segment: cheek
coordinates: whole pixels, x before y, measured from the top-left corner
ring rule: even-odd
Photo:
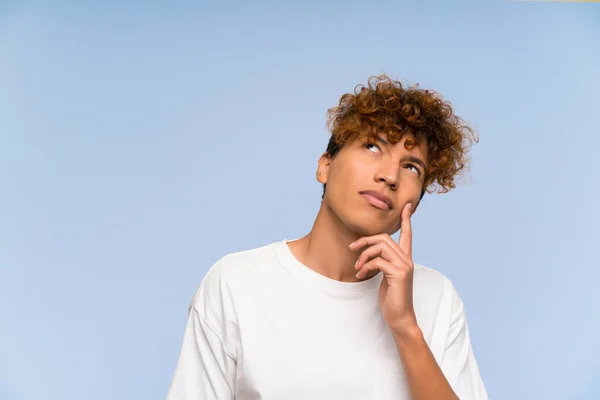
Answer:
[[[361,164],[356,160],[344,159],[333,168],[331,168],[327,180],[332,182],[334,186],[338,187],[344,190],[353,190],[357,187],[356,183],[364,180],[367,168]]]
[[[399,197],[397,201],[399,207],[397,211],[399,216],[397,218],[401,218],[402,209],[406,206],[407,203],[411,203],[414,206],[418,204],[423,186],[421,180],[413,178],[411,179],[406,179],[401,185],[399,192]]]
[[[423,183],[420,177],[414,172],[406,171],[404,175],[402,176],[401,187],[404,187],[407,192],[410,192],[410,196],[411,198],[415,192],[417,197],[420,196],[420,193],[423,186]]]

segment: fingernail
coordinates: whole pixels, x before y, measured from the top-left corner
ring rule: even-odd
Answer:
[[[411,210],[412,208],[412,204],[410,203],[408,203],[408,209]]]
[[[349,244],[349,247],[352,247],[353,246],[355,242],[353,242]]]
[[[357,268],[358,260],[357,260],[354,265],[355,270]]]

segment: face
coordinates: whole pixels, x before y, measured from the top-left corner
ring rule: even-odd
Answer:
[[[356,140],[347,144],[331,159],[326,153],[320,158],[317,173],[317,180],[326,186],[323,204],[347,229],[360,236],[367,236],[383,233],[393,234],[400,229],[402,209],[410,202],[415,213],[424,183],[427,151],[426,142],[409,150],[405,147],[406,137],[394,145],[388,142],[386,135],[381,134],[377,140],[369,141]]]

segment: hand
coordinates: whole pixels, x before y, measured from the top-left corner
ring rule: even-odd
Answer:
[[[411,205],[409,202],[402,211],[401,233],[397,244],[388,234],[382,234],[360,238],[348,246],[353,250],[358,250],[368,246],[358,257],[355,267],[358,271],[356,276],[360,279],[364,278],[371,271],[380,270],[384,275],[379,292],[379,306],[386,323],[394,334],[404,334],[412,332],[418,328],[415,311],[413,305],[413,280],[414,264],[412,260],[412,234],[410,218],[411,214]]]

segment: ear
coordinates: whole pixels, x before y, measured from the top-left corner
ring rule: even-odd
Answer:
[[[326,152],[319,157],[318,166],[316,174],[317,181],[322,184],[327,184],[327,179],[329,168],[331,161],[331,156]]]

